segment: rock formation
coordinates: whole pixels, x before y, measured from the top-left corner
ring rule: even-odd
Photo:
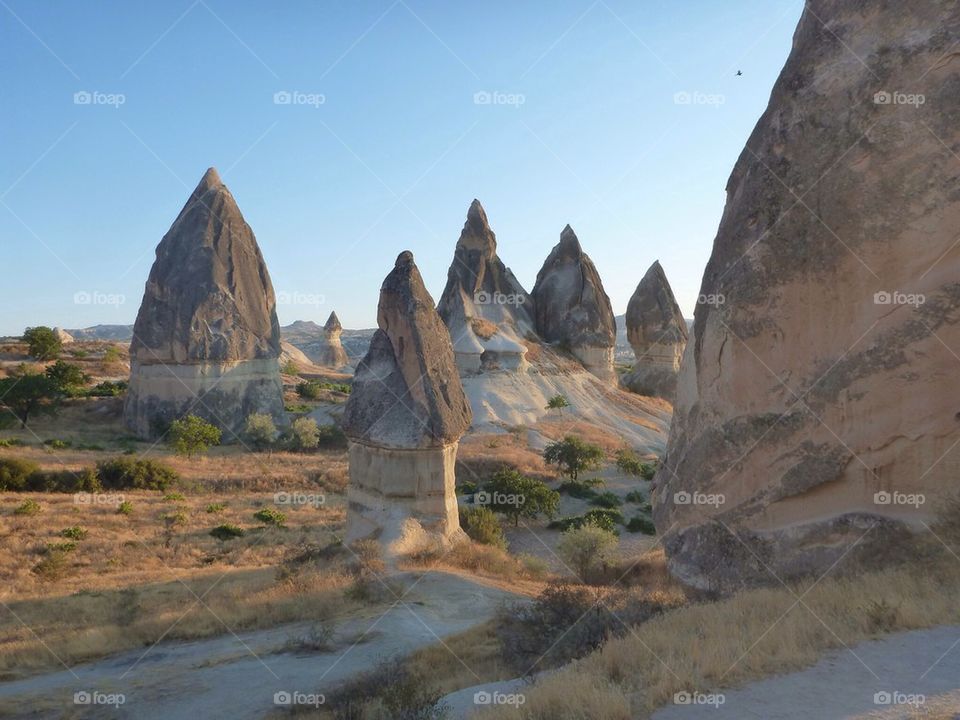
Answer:
[[[577,237],[568,224],[561,234],[560,242],[553,248],[537,276],[535,285],[531,294],[535,313],[536,332],[545,340],[570,350],[592,373],[604,380],[613,382],[616,378],[613,367],[613,358],[616,335],[615,321],[610,301],[603,288],[598,272],[590,259],[583,251]]]
[[[64,345],[73,343],[76,339],[68,332],[59,327],[54,327],[53,331],[56,336],[60,341]]]
[[[348,487],[347,543],[366,537],[377,537],[391,556],[407,552],[428,541],[448,542],[460,536],[454,469],[459,439],[471,423],[472,413],[457,370],[449,334],[438,314],[409,251],[399,254],[394,268],[381,285],[377,329],[367,354],[358,365],[342,426],[349,439],[350,483]]]
[[[673,401],[676,390],[676,379],[688,334],[686,324],[661,265],[657,260],[648,270],[638,285],[628,304],[625,320],[628,340],[635,354],[636,362],[632,370],[622,378],[623,384],[638,394],[659,397]]]
[[[333,368],[340,368],[345,366],[350,362],[342,346],[341,341],[342,326],[335,312],[331,312],[323,328],[323,336],[316,349],[316,360],[317,364]]]
[[[527,348],[523,341],[534,328],[530,297],[497,255],[496,237],[490,227],[484,210],[478,200],[474,200],[469,208],[466,221],[455,249],[454,259],[448,272],[448,280],[437,308],[438,313],[449,329],[458,368],[462,374],[469,375],[485,370],[517,370],[523,367]]]
[[[313,363],[308,356],[295,346],[290,343],[285,341],[281,341],[281,353],[279,359],[279,363],[282,371],[286,372],[289,365],[293,364],[297,369],[298,372],[306,368],[313,368]]]
[[[956,242],[960,210],[955,149],[960,147],[960,65],[954,43],[960,29],[960,6],[954,3],[865,5],[834,0],[810,0],[804,9],[789,56],[763,113],[727,183],[727,201],[703,281],[691,340],[680,371],[673,424],[654,499],[655,519],[674,573],[696,586],[726,590],[750,583],[774,583],[808,573],[818,576],[859,557],[888,557],[894,539],[932,519],[940,497],[956,494],[960,409],[952,389],[957,374],[960,343],[960,247]]]
[[[130,351],[131,375],[124,413],[127,426],[140,437],[155,437],[173,420],[184,414],[196,414],[224,429],[224,442],[234,440],[251,412],[268,413],[282,421],[284,412],[279,367],[280,339],[273,287],[257,242],[231,194],[213,168],[209,168],[159,245],[136,322]]]

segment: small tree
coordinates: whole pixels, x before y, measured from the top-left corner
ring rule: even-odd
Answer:
[[[188,457],[204,453],[212,446],[220,445],[222,434],[220,429],[199,417],[194,415],[189,415],[171,423],[169,434],[171,443],[176,453]]]
[[[545,448],[543,456],[547,464],[556,464],[562,474],[569,476],[572,480],[576,481],[580,472],[598,468],[604,457],[604,451],[598,446],[587,443],[573,436],[565,436],[563,440],[552,443]]]
[[[584,524],[583,526],[564,532],[557,546],[558,553],[565,562],[573,568],[581,580],[585,579],[596,566],[609,561],[612,550],[618,544],[618,538],[611,532],[591,524]]]
[[[64,360],[57,360],[54,364],[46,368],[45,374],[50,380],[54,382],[58,392],[69,395],[75,393],[78,388],[86,384],[90,381],[90,377],[83,372],[79,366],[65,362]]]
[[[506,550],[507,544],[503,530],[493,511],[487,507],[477,507],[461,506],[459,510],[460,525],[470,538],[476,542],[501,548]]]
[[[246,440],[254,449],[262,451],[272,446],[277,437],[278,432],[271,415],[259,413],[254,413],[247,418],[243,434]]]
[[[561,394],[557,394],[549,399],[545,409],[556,409],[562,418],[562,409],[569,406],[569,402],[565,396]]]
[[[40,413],[52,414],[56,412],[57,404],[60,394],[56,383],[44,374],[32,373],[27,373],[20,375],[0,380],[0,402],[19,419],[22,428],[27,428],[29,419],[33,415]]]
[[[560,494],[549,489],[542,481],[526,477],[515,470],[501,470],[494,475],[490,482],[486,484],[485,493],[478,493],[476,497],[481,504],[489,506],[491,510],[505,515],[512,519],[514,526],[518,525],[520,517],[532,519],[542,514],[552,519],[555,515],[559,506]]]
[[[313,418],[303,417],[293,421],[290,430],[290,443],[293,449],[302,451],[315,449],[318,446],[320,438],[320,431],[317,423]]]
[[[21,339],[28,344],[29,354],[37,360],[52,360],[57,358],[62,350],[62,342],[53,329],[45,326],[39,326],[31,328],[27,328]]]

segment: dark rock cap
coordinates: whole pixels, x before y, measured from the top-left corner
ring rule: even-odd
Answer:
[[[638,358],[653,344],[685,343],[688,335],[686,322],[676,301],[670,285],[659,261],[655,261],[647,271],[639,283],[628,304],[625,318],[628,339]]]
[[[342,331],[342,326],[335,311],[332,311],[327,320],[324,326],[324,330],[328,333]]]

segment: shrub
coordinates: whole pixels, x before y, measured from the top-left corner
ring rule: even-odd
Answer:
[[[185,496],[181,493],[175,492],[173,493],[169,493],[163,496],[162,500],[169,502],[185,502]]]
[[[28,499],[16,507],[13,512],[14,515],[23,516],[33,516],[39,514],[41,511],[41,507],[39,503],[32,499]]]
[[[560,539],[557,548],[558,553],[563,560],[576,571],[580,578],[587,578],[593,569],[609,560],[612,552],[618,542],[617,538],[612,532],[591,524],[586,524],[579,528],[567,530]]]
[[[288,375],[295,376],[299,375],[299,367],[293,360],[289,360],[287,363],[282,366],[281,371],[284,374]]]
[[[502,513],[513,519],[514,525],[518,525],[520,517],[532,519],[542,514],[550,518],[556,514],[560,498],[559,493],[548,488],[542,481],[526,477],[517,471],[505,469],[497,472],[486,486],[484,493],[478,493],[475,497],[475,503],[489,506],[494,512]]]
[[[613,509],[622,506],[622,500],[614,492],[607,491],[597,495],[590,500],[591,504],[602,508]]]
[[[647,535],[656,535],[656,529],[653,522],[648,518],[641,516],[634,516],[626,525],[627,530],[631,532],[640,532]]]
[[[320,439],[320,431],[315,419],[305,417],[294,420],[291,425],[289,437],[289,443],[292,450],[303,451],[314,449],[318,446]]]
[[[42,580],[49,581],[55,581],[63,577],[69,569],[69,552],[59,549],[49,549],[39,563],[32,568],[32,572],[39,576]]]
[[[127,383],[122,381],[104,381],[85,391],[86,397],[117,397],[123,395],[126,391],[128,387]]]
[[[114,345],[110,345],[104,352],[103,360],[107,365],[119,362],[122,356],[120,349]]]
[[[169,431],[170,441],[176,453],[183,456],[192,457],[198,454],[206,453],[210,446],[220,445],[222,434],[218,427],[195,415],[189,415],[171,423]]]
[[[296,389],[298,396],[304,399],[315,400],[320,399],[323,390],[322,383],[314,381],[304,381],[297,384]]]
[[[226,505],[223,503],[210,503],[206,508],[206,512],[209,514],[218,514],[222,512],[226,509]]]
[[[167,528],[171,528],[175,526],[181,526],[186,525],[189,519],[187,513],[182,510],[178,510],[172,512],[161,514],[160,518]]]
[[[0,439],[0,447],[22,447],[27,445],[24,441],[17,438],[7,438],[3,439]]]
[[[460,525],[471,539],[482,544],[495,546],[504,549],[508,546],[501,526],[493,511],[486,507],[460,507]]]
[[[89,493],[101,491],[102,487],[94,470],[88,468],[75,472],[66,470],[55,472],[39,472],[32,475],[27,482],[26,490],[37,492],[65,492],[70,493],[85,492]]]
[[[28,344],[28,351],[31,356],[39,361],[56,359],[62,351],[62,342],[53,329],[45,326],[39,326],[31,328],[27,328],[21,338]]]
[[[286,520],[285,514],[280,511],[273,508],[264,508],[254,513],[254,518],[266,525],[278,527],[283,527]]]
[[[178,478],[177,473],[171,468],[157,461],[146,459],[138,459],[127,456],[122,456],[98,463],[96,473],[103,488],[110,490],[139,489],[164,491],[173,482]]]
[[[19,491],[25,488],[30,477],[39,473],[40,469],[38,465],[32,462],[15,458],[0,458],[0,490],[9,491]]]
[[[561,394],[559,394],[550,398],[545,409],[556,409],[561,417],[563,408],[569,407],[569,403],[566,397]]]
[[[266,449],[273,445],[278,435],[277,429],[271,415],[264,413],[254,413],[247,417],[243,434],[246,442],[255,450],[261,451]]]
[[[576,481],[580,472],[598,468],[604,457],[603,450],[598,446],[587,443],[573,436],[566,436],[562,440],[549,444],[545,449],[543,455],[546,464],[556,464],[561,473]]]
[[[336,719],[381,718],[393,720],[442,720],[449,717],[448,707],[440,701],[444,694],[437,688],[433,687],[428,679],[414,670],[401,657],[382,661],[374,668],[353,678],[332,693],[327,699],[327,704],[338,709]]]
[[[65,538],[78,541],[83,540],[88,536],[88,531],[84,528],[80,526],[71,526],[61,531],[60,535]]]
[[[598,492],[592,488],[602,485],[604,481],[599,478],[594,478],[590,479],[580,480],[575,481],[571,480],[565,481],[558,488],[559,492],[568,494],[570,497],[589,500],[598,496]]]
[[[244,536],[245,532],[243,529],[238,526],[226,523],[217,526],[211,530],[209,534],[218,540],[225,541]]]
[[[127,515],[131,515],[133,511],[133,504],[129,501],[124,501],[119,504],[117,511],[118,514]]]
[[[348,444],[346,435],[339,426],[332,424],[319,426],[318,431],[318,446],[331,449],[342,449],[346,448]]]
[[[69,395],[73,395],[78,394],[79,388],[86,384],[90,381],[90,377],[84,373],[79,366],[68,363],[63,360],[57,360],[54,364],[46,368],[45,375],[52,381],[59,392]]]
[[[550,523],[549,528],[564,531],[579,528],[589,524],[616,534],[616,528],[618,524],[623,524],[623,515],[617,510],[596,508],[589,511],[581,516],[563,518]]]
[[[304,634],[289,637],[284,648],[289,651],[310,652],[327,652],[333,649],[334,627],[329,621],[320,621],[309,626]]]
[[[16,376],[0,379],[0,397],[4,406],[19,419],[22,428],[26,428],[31,416],[40,413],[52,415],[56,413],[61,394],[55,382],[43,374],[27,372],[22,372]]]
[[[644,493],[638,490],[633,490],[626,494],[624,500],[627,502],[639,504],[644,504],[646,501],[646,497]]]

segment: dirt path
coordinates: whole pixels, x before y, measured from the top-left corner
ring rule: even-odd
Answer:
[[[391,578],[410,590],[399,605],[338,623],[334,639],[335,649],[330,652],[291,652],[283,649],[291,637],[302,636],[309,627],[309,622],[195,642],[162,644],[149,651],[138,650],[58,672],[0,684],[0,717],[61,718],[110,717],[166,720],[179,717],[244,719],[262,718],[275,707],[275,693],[327,694],[342,681],[375,665],[379,659],[409,652],[489,620],[501,603],[521,596],[443,572],[429,572],[420,579],[410,572]],[[117,709],[76,704],[74,693],[95,691],[103,694],[122,693],[126,701]]]
[[[671,705],[655,713],[652,720],[690,720],[709,717],[713,720],[826,720],[880,718],[887,720],[921,717],[952,718],[960,711],[960,701],[953,692],[960,687],[960,626],[945,626],[933,629],[894,634],[879,640],[866,642],[847,650],[832,651],[812,667],[802,671],[754,682],[735,690],[703,690],[723,693],[724,702],[718,706],[709,704]]]

